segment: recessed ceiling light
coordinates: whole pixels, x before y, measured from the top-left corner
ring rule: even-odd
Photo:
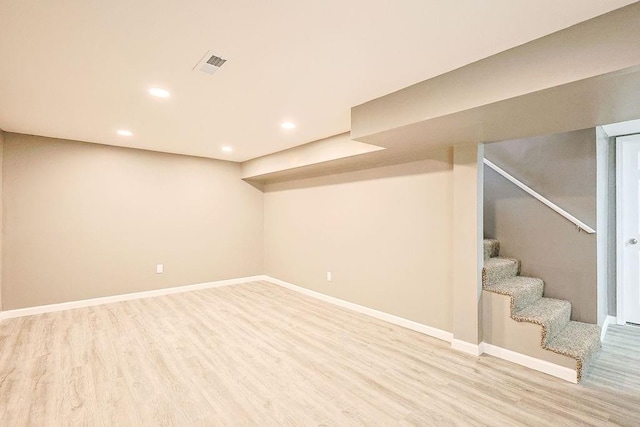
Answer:
[[[170,92],[166,90],[161,88],[154,87],[149,89],[149,93],[154,96],[156,97],[163,98],[167,98],[170,96]]]
[[[293,129],[297,126],[292,122],[290,122],[286,121],[281,124],[281,127],[284,129]]]
[[[223,146],[221,149],[222,151],[227,152],[232,152],[233,150],[233,148],[229,146]]]
[[[133,132],[132,132],[128,130],[119,130],[118,129],[117,134],[121,136],[126,136],[128,137],[133,135]]]

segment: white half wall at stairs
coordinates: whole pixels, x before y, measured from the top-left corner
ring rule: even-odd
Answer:
[[[412,330],[450,343],[453,349],[475,356],[479,356],[485,353],[562,379],[573,383],[577,382],[575,371],[564,367],[484,343],[477,345],[454,339],[452,333],[390,314],[333,297],[317,292],[265,275],[254,276],[211,282],[133,293],[33,307],[12,310],[0,312],[0,320],[73,309],[173,294],[233,285],[256,281],[267,281],[274,284],[337,306],[347,309]]]

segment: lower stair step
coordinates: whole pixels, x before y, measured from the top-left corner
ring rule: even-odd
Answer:
[[[579,322],[574,321],[570,321],[556,337],[549,341],[546,347],[548,350],[571,357],[577,360],[577,369],[578,381],[580,381],[582,374],[590,362],[592,357],[601,347],[600,335],[602,331],[598,325]]]
[[[513,318],[518,321],[525,321],[538,324],[543,326],[542,339],[541,343],[543,347],[561,332],[570,321],[571,310],[571,306],[570,302],[563,300],[548,298],[541,298],[535,302],[516,312]]]

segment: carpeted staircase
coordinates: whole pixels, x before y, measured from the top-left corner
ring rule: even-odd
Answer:
[[[571,310],[571,303],[568,301],[543,297],[544,289],[544,282],[540,279],[520,276],[520,261],[515,259],[499,257],[499,241],[491,239],[484,239],[484,266],[482,274],[483,290],[511,297],[511,319],[520,322],[528,322],[540,325],[542,329],[541,336],[541,345],[543,349],[550,351],[575,359],[577,376],[579,382],[591,358],[601,347],[600,336],[600,329],[597,325],[573,321],[570,320]]]

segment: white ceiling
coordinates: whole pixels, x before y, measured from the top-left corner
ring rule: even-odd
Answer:
[[[0,128],[9,131],[238,161],[242,161],[350,130],[350,107],[634,2],[627,0],[454,0],[333,0],[313,1],[287,0],[262,1],[234,0],[135,0],[0,0]],[[213,76],[191,71],[209,49],[229,61]],[[154,85],[168,89],[173,96],[164,100],[150,97],[146,91]],[[298,128],[287,132],[278,125],[286,119],[295,122]],[[135,133],[129,138],[116,135],[117,129],[129,129]],[[234,147],[232,154],[220,151],[223,144]]]

